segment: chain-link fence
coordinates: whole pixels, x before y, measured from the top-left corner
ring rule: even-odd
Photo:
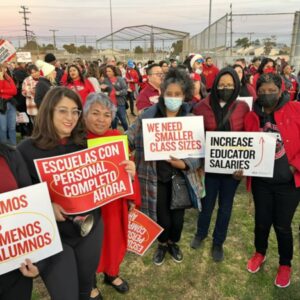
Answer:
[[[212,56],[215,60],[216,64],[220,67],[230,64],[236,59],[241,57],[245,58],[249,63],[254,56],[267,56],[275,58],[280,57],[292,62],[299,71],[300,65],[299,59],[292,57],[295,55],[300,55],[290,50],[299,49],[299,37],[300,33],[299,22],[296,17],[299,12],[297,13],[239,14],[227,14],[199,33],[190,39],[190,52],[194,52],[200,53],[204,56]],[[294,34],[294,47],[292,44],[292,37]]]
[[[210,26],[206,28],[201,32],[190,39],[190,52],[195,52],[199,53],[208,54],[212,48],[215,52],[218,49],[225,49],[227,42],[227,33],[228,15],[225,15]]]

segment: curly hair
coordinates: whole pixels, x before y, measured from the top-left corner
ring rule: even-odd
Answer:
[[[256,87],[256,91],[258,91],[258,90],[262,84],[267,83],[274,83],[281,91],[282,81],[281,76],[277,74],[269,73],[268,74],[264,74],[260,75],[259,79],[257,81]]]
[[[176,68],[171,68],[166,74],[164,80],[161,85],[161,94],[163,95],[167,88],[170,84],[176,84],[180,85],[181,88],[184,95],[185,95],[185,99],[192,99],[193,97],[193,93],[194,87],[192,79],[191,79],[189,74],[184,70]]]

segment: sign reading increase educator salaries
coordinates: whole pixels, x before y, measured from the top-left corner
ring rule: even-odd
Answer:
[[[160,118],[146,119],[142,119],[143,132],[143,136],[145,159],[146,161],[161,160],[166,160],[170,159],[170,155],[177,158],[200,157],[204,157],[205,141],[204,135],[203,116],[193,116],[189,117]]]
[[[52,201],[62,206],[67,214],[77,214],[92,210],[97,207],[104,205],[116,199],[132,194],[133,192],[131,180],[129,175],[124,169],[124,167],[119,165],[123,160],[127,159],[124,141],[115,141],[106,143],[100,146],[64,155],[48,158],[35,160],[35,164],[41,181],[46,181],[49,189]]]
[[[206,132],[205,169],[206,172],[227,174],[231,174],[235,171],[239,170],[243,170],[245,176],[269,177],[273,177],[273,173],[275,156],[275,151],[276,137],[272,134],[256,132]]]
[[[150,218],[138,210],[134,209],[133,211],[129,213],[128,236],[128,245],[127,250],[135,253],[142,256],[147,250],[163,230],[159,225]]]
[[[36,262],[62,251],[61,242],[52,208],[49,194],[46,183],[42,183],[1,194],[0,195],[0,275],[18,268],[28,257],[31,261]]]

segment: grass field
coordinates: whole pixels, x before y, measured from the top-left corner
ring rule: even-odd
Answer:
[[[180,244],[185,258],[181,264],[175,264],[168,255],[165,262],[160,268],[152,264],[152,257],[156,244],[142,257],[128,253],[121,267],[121,275],[130,283],[130,292],[126,295],[121,295],[108,286],[104,286],[102,274],[98,278],[98,285],[105,299],[141,299],[145,300],[152,299],[247,299],[251,300],[286,299],[292,300],[300,299],[300,264],[298,227],[300,223],[300,215],[298,210],[293,220],[294,242],[294,252],[292,282],[287,289],[279,289],[273,285],[278,265],[277,244],[273,229],[269,241],[269,248],[266,261],[262,269],[257,274],[250,274],[246,269],[247,260],[253,254],[253,205],[249,201],[249,196],[245,193],[244,184],[241,184],[235,198],[235,202],[227,239],[224,245],[225,259],[222,263],[214,263],[210,255],[212,236],[207,238],[202,248],[195,250],[191,249],[189,245],[195,231],[197,214],[197,210],[187,210],[182,238]],[[49,299],[43,286],[38,279],[35,283],[33,299]],[[212,225],[209,232],[213,231]],[[212,224],[214,225],[214,218]]]

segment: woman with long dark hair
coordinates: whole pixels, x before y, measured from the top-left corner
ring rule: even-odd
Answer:
[[[67,87],[78,93],[81,98],[83,105],[84,105],[86,98],[90,92],[95,92],[95,90],[92,84],[89,80],[85,79],[80,69],[77,65],[73,64],[68,67],[67,75],[67,79],[65,85]]]
[[[107,92],[112,102],[117,108],[116,116],[112,123],[112,128],[116,130],[118,123],[119,119],[125,132],[128,128],[126,108],[127,85],[125,81],[122,77],[118,75],[117,68],[112,65],[107,65],[104,70],[104,77],[105,77],[104,81],[101,85],[101,89],[106,92]]]
[[[63,207],[52,201],[53,208],[60,234],[63,246],[63,252],[49,258],[38,264],[41,275],[49,292],[52,299],[79,300],[88,300],[93,283],[94,274],[96,270],[99,259],[101,246],[102,226],[100,209],[95,209],[87,213],[93,215],[94,221],[93,227],[87,236],[82,237],[78,231],[75,224],[65,215]],[[40,158],[46,158],[70,153],[84,149],[86,146],[85,131],[82,116],[82,103],[80,97],[76,92],[64,87],[57,87],[50,90],[46,95],[39,109],[34,128],[31,138],[23,141],[18,147],[26,163],[33,183],[37,183],[40,181],[34,164],[34,160]]]

